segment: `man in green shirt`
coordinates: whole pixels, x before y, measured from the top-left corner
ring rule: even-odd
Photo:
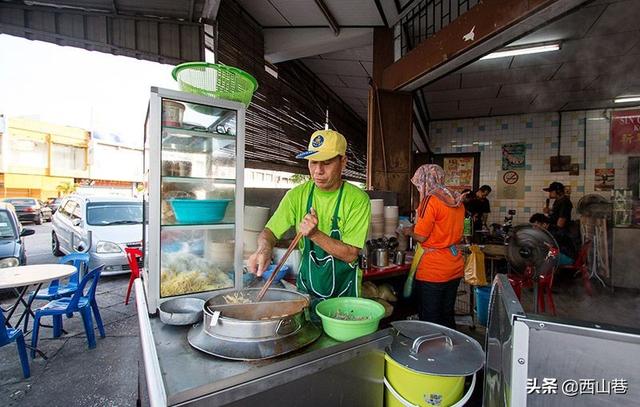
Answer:
[[[296,156],[308,160],[308,167],[312,180],[296,187],[287,192],[276,211],[259,236],[257,251],[251,255],[248,261],[248,269],[260,277],[271,261],[273,248],[277,240],[288,230],[293,227],[304,236],[299,245],[302,252],[302,258],[297,283],[298,290],[318,299],[342,296],[360,296],[361,272],[358,268],[358,255],[366,240],[371,215],[370,202],[367,194],[353,185],[342,180],[342,175],[347,163],[346,151],[347,145],[345,138],[338,132],[330,130],[321,130],[313,133],[308,150]]]

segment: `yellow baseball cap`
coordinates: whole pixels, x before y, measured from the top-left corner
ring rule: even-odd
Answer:
[[[310,142],[308,147],[308,151],[298,154],[295,158],[317,161],[323,161],[331,159],[339,155],[343,156],[346,155],[347,143],[343,135],[333,130],[318,130],[312,134]]]

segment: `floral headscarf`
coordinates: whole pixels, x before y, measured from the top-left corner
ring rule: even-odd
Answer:
[[[464,195],[448,188],[444,185],[445,175],[444,170],[439,165],[431,164],[426,164],[418,168],[411,180],[412,183],[416,186],[419,191],[421,201],[431,195],[435,196],[445,204],[450,207],[459,207],[462,203]]]

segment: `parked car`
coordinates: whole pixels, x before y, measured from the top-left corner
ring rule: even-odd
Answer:
[[[38,225],[41,225],[46,215],[43,215],[42,209],[43,207],[37,199],[25,197],[25,198],[19,197],[21,198],[6,198],[2,200],[13,205],[20,221],[23,222],[32,222]]]
[[[47,206],[51,209],[53,215],[56,212],[63,198],[49,198],[47,202]]]
[[[53,216],[51,242],[53,255],[59,256],[73,252],[89,252],[90,256],[89,269],[105,264],[103,275],[126,273],[130,271],[124,247],[142,248],[142,202],[133,198],[103,197],[73,195],[63,199],[57,211]]]
[[[53,211],[52,210],[47,204],[42,201],[38,201],[41,207],[41,212],[42,216],[41,217],[43,222],[51,222],[52,220]]]
[[[23,237],[32,235],[36,232],[32,229],[23,228],[18,219],[15,209],[10,203],[0,202],[0,268],[12,267],[27,264],[27,259]]]

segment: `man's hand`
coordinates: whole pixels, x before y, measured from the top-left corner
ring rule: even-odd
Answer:
[[[271,263],[272,251],[268,248],[258,248],[249,258],[247,262],[247,268],[250,272],[256,274],[259,278],[269,265]]]
[[[548,214],[550,211],[549,207],[547,206],[546,205],[543,209],[543,213],[546,214]]]
[[[312,238],[318,231],[317,227],[318,223],[318,219],[315,210],[311,207],[310,213],[305,216],[300,224],[300,228],[299,230],[302,235],[306,237]]]

